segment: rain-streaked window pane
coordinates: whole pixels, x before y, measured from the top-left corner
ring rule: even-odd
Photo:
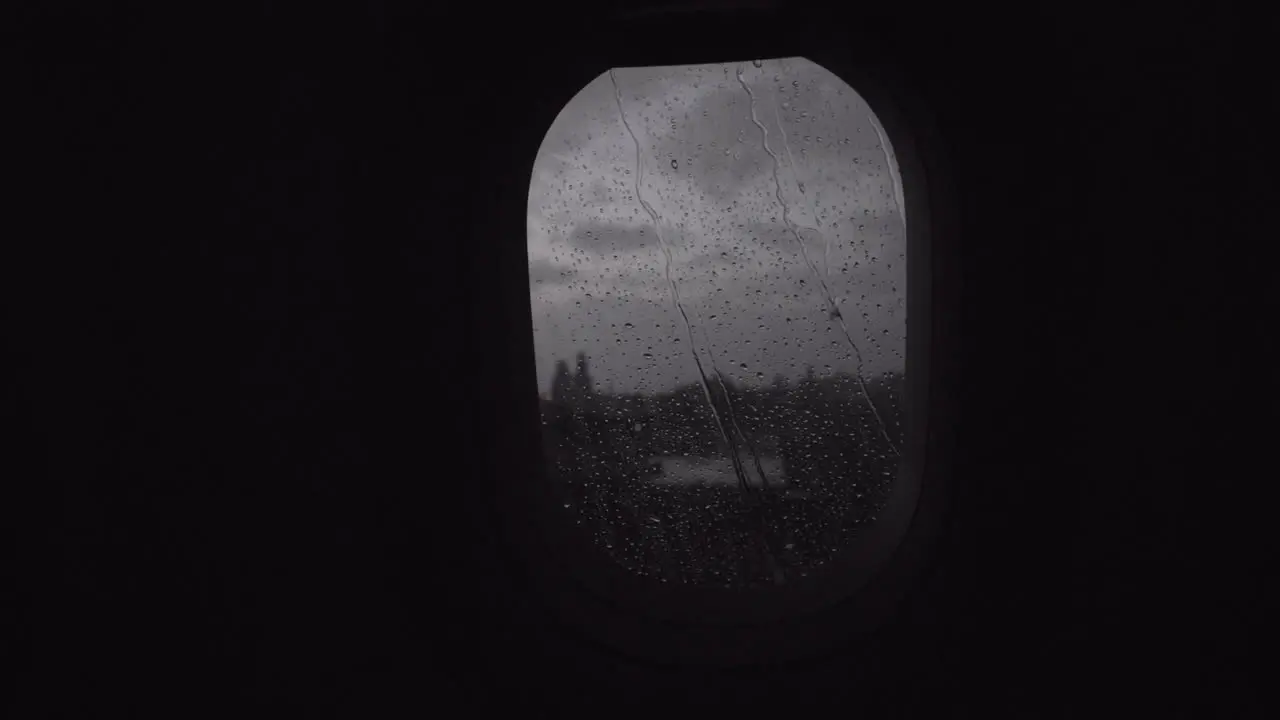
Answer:
[[[801,57],[710,66],[621,68],[600,75],[565,106],[548,132],[537,157],[528,203],[528,250],[544,447],[554,491],[562,496],[567,522],[574,522],[619,564],[658,581],[738,587],[790,582],[825,562],[877,515],[896,479],[904,422],[901,405],[906,329],[906,242],[902,190],[891,148],[863,98],[831,72]]]

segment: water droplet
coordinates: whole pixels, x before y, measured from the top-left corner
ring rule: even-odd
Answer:
[[[761,68],[762,66],[762,60],[753,60],[753,66],[757,68]]]
[[[672,169],[677,169],[678,167],[678,162],[675,158],[671,160],[671,165]]]

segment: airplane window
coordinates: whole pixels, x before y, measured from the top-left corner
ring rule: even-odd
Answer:
[[[528,200],[528,256],[544,453],[565,518],[618,564],[658,582],[744,588],[792,583],[832,559],[848,541],[874,521],[893,489],[903,449],[906,322],[906,235],[903,191],[892,149],[866,102],[836,75],[801,57],[704,66],[615,68],[598,76],[565,106],[546,135],[536,159]]]

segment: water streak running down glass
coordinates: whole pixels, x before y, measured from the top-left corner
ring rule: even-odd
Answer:
[[[613,69],[591,82],[563,109],[543,141],[532,177],[528,209],[528,250],[544,447],[552,483],[572,521],[621,565],[660,582],[746,587],[786,583],[819,567],[874,518],[890,494],[900,459],[906,317],[905,202],[890,146],[866,103],[844,81],[802,57],[708,66]]]

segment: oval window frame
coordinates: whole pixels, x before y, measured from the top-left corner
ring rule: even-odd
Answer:
[[[938,460],[949,455],[946,401],[933,390],[949,383],[947,365],[932,354],[948,331],[947,309],[936,304],[934,271],[938,246],[949,247],[946,218],[953,217],[949,178],[926,107],[890,63],[892,55],[850,52],[854,36],[840,38],[811,27],[753,44],[765,58],[804,57],[839,77],[866,101],[893,147],[903,188],[907,233],[906,439],[903,460],[889,500],[881,515],[825,565],[794,583],[748,591],[657,582],[638,576],[606,556],[574,525],[551,492],[540,450],[541,428],[534,422],[531,429],[539,437],[511,442],[511,452],[540,451],[531,476],[500,479],[500,516],[509,544],[537,595],[561,622],[625,654],[655,661],[721,665],[784,660],[820,652],[879,625],[919,574],[945,507],[949,472]],[[691,47],[671,47],[635,55],[622,43],[564,63],[562,81],[533,115],[544,119],[538,143],[562,108],[586,85],[612,67],[707,64],[707,54]],[[764,37],[759,31],[777,21],[764,14],[745,22],[743,37]],[[526,313],[525,326],[532,346],[532,317]],[[635,26],[633,36],[644,37],[644,29]],[[536,377],[527,392],[536,395]]]

